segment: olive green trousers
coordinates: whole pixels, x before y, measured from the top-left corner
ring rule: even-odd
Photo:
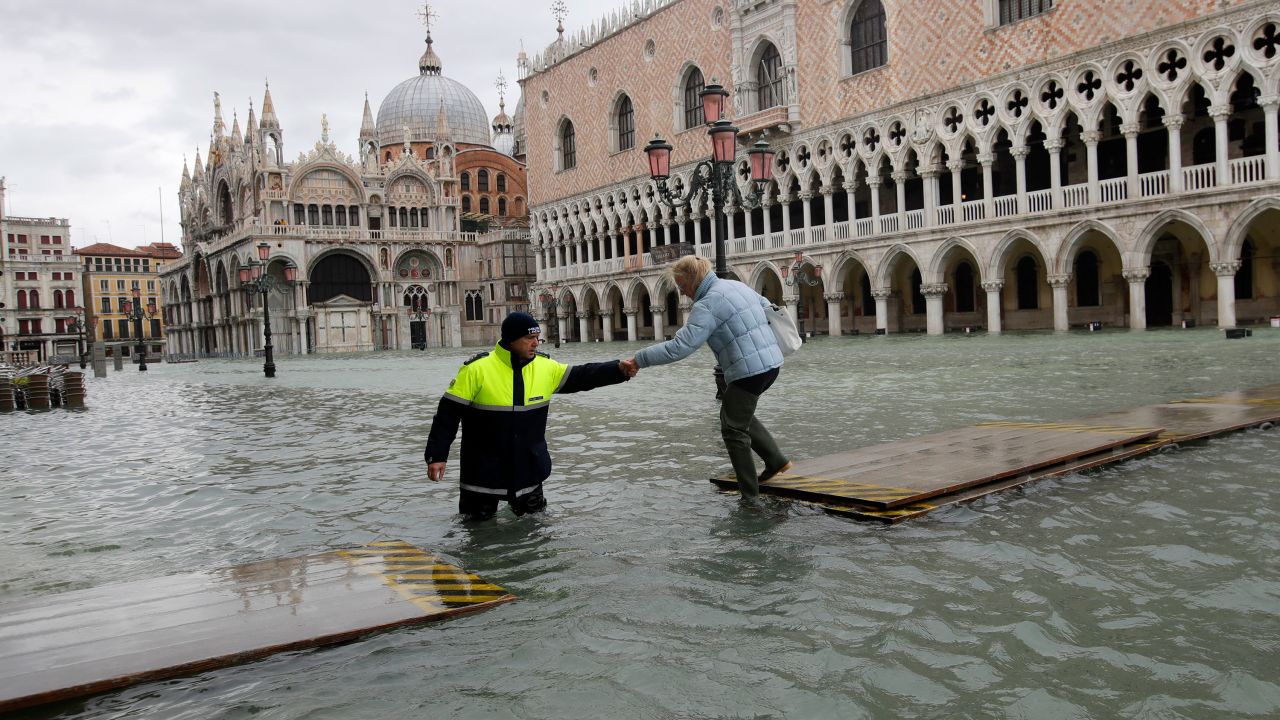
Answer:
[[[754,415],[760,397],[733,384],[729,384],[723,394],[720,419],[723,439],[739,485],[740,492],[748,498],[759,495],[758,476],[752,454],[759,455],[764,462],[766,471],[775,470],[786,464],[787,460],[770,433]]]

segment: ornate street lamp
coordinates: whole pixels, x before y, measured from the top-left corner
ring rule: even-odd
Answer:
[[[734,167],[738,129],[723,117],[725,101],[729,94],[722,86],[715,84],[714,80],[699,95],[702,100],[705,120],[710,127],[708,134],[711,140],[714,159],[701,161],[696,165],[687,191],[682,195],[672,192],[666,183],[669,177],[672,146],[656,134],[645,148],[651,178],[656,182],[659,198],[671,208],[691,206],[696,195],[700,204],[709,194],[716,222],[715,266],[717,275],[722,278],[728,275],[725,241],[728,234],[728,221],[723,209],[731,198],[747,212],[758,207],[770,175],[774,154],[763,140],[756,143],[748,153],[753,187],[752,192],[744,197],[738,189],[734,176]]]
[[[85,370],[86,366],[86,360],[85,337],[86,324],[84,320],[84,309],[81,305],[73,308],[75,315],[68,324],[68,329],[72,332],[78,334],[77,345],[80,368]]]
[[[123,314],[134,321],[134,326],[137,343],[135,351],[138,357],[139,371],[143,372],[147,371],[146,358],[146,346],[144,341],[142,319],[147,318],[154,318],[157,312],[157,308],[153,299],[143,308],[140,295],[140,289],[135,287],[132,291],[133,301],[125,301],[123,308]]]
[[[809,287],[814,287],[821,283],[821,275],[822,265],[808,262],[802,252],[796,251],[793,263],[789,266],[784,265],[781,269],[782,274],[787,286],[794,286],[797,282]],[[803,300],[803,293],[798,293],[800,303],[797,309],[797,315],[799,327],[803,338],[804,307]],[[812,275],[805,271],[806,266],[812,269]]]
[[[264,331],[264,375],[269,378],[274,378],[276,370],[273,355],[272,335],[269,311],[269,293],[276,292],[287,294],[295,283],[297,266],[290,262],[285,265],[283,283],[276,280],[267,270],[271,247],[269,243],[263,242],[256,245],[257,257],[249,257],[239,271],[239,277],[242,289],[262,296]]]

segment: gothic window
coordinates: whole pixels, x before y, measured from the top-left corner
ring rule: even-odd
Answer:
[[[466,292],[465,299],[465,316],[468,321],[484,321],[483,297],[479,291],[472,290]]]
[[[470,174],[467,172],[463,172],[460,177],[460,189],[463,191],[470,191]]]
[[[413,285],[406,290],[403,296],[404,306],[410,308],[415,312],[422,312],[427,310],[429,306],[429,297],[426,290],[420,285]]]
[[[1053,7],[1053,0],[999,0],[999,24],[1003,25],[1044,13]]]
[[[634,136],[635,132],[634,119],[634,108],[629,96],[623,95],[618,102],[615,115],[617,132],[617,150],[621,151],[630,149],[634,147]]]
[[[462,205],[462,210],[465,214],[471,212],[472,205],[470,196],[463,196],[461,201]]]
[[[482,214],[489,214],[490,208],[490,203],[488,197],[481,197],[479,201],[479,212]]]
[[[506,217],[507,213],[507,202],[505,198],[498,198],[498,215]]]
[[[771,43],[765,50],[756,69],[756,79],[758,88],[759,100],[758,110],[763,110],[776,106],[781,105],[785,102],[784,81],[784,75],[781,58],[776,48]]]
[[[1091,251],[1085,250],[1078,255],[1075,262],[1076,302],[1076,307],[1096,307],[1100,305],[1100,294],[1099,265],[1097,256]]]
[[[851,71],[854,75],[886,64],[887,54],[887,37],[885,27],[885,14],[880,0],[863,0],[854,14],[850,29]]]
[[[304,205],[299,204],[294,204],[294,225],[304,225],[306,222]]]
[[[408,227],[409,220],[408,219],[408,212],[407,208],[401,207],[399,209],[399,213],[400,227]]]
[[[1017,298],[1017,310],[1031,310],[1038,309],[1039,303],[1037,281],[1037,268],[1034,259],[1026,255],[1017,263],[1016,270]]]
[[[700,94],[705,88],[704,76],[699,68],[694,67],[689,72],[685,80],[683,89],[684,105],[684,129],[691,129],[705,124],[705,119]]]
[[[559,150],[560,170],[568,170],[576,167],[576,140],[574,127],[571,121],[565,120],[561,128],[559,135],[560,146]]]
[[[478,186],[478,190],[481,192],[489,192],[490,187],[488,170],[480,169],[477,174]]]

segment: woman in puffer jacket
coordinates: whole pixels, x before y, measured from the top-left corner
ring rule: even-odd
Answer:
[[[692,354],[705,342],[712,350],[728,384],[723,394],[720,416],[722,435],[742,493],[746,498],[758,496],[758,484],[790,469],[791,465],[769,432],[754,415],[760,397],[775,381],[784,362],[782,353],[764,313],[769,301],[741,282],[721,279],[714,274],[709,259],[686,255],[672,266],[670,273],[680,292],[694,301],[687,323],[668,341],[648,347],[636,354],[633,361],[640,368],[676,362]],[[764,461],[764,472],[757,476],[753,451]]]

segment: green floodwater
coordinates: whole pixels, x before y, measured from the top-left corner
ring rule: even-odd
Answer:
[[[521,600],[475,615],[56,705],[24,714],[41,718],[1233,718],[1280,716],[1280,523],[1277,519],[1280,430],[1249,430],[1087,473],[1041,482],[892,527],[843,520],[785,500],[745,509],[705,480],[729,470],[718,435],[709,353],[643,373],[630,383],[554,401],[549,437],[556,468],[547,485],[550,512],[518,520],[505,508],[494,522],[468,526],[456,517],[456,467],[444,484],[427,483],[421,452],[437,400],[459,363],[476,349],[281,358],[274,381],[252,360],[159,365],[88,382],[88,411],[0,415],[6,441],[0,449],[0,603],[127,581],[399,538],[423,546],[519,595]],[[1229,341],[1213,330],[822,338],[793,355],[759,412],[792,457],[810,457],[991,420],[1063,420],[1150,403],[1280,382],[1280,330],[1257,329],[1253,338]],[[592,343],[549,350],[568,363],[628,356],[641,345]]]

